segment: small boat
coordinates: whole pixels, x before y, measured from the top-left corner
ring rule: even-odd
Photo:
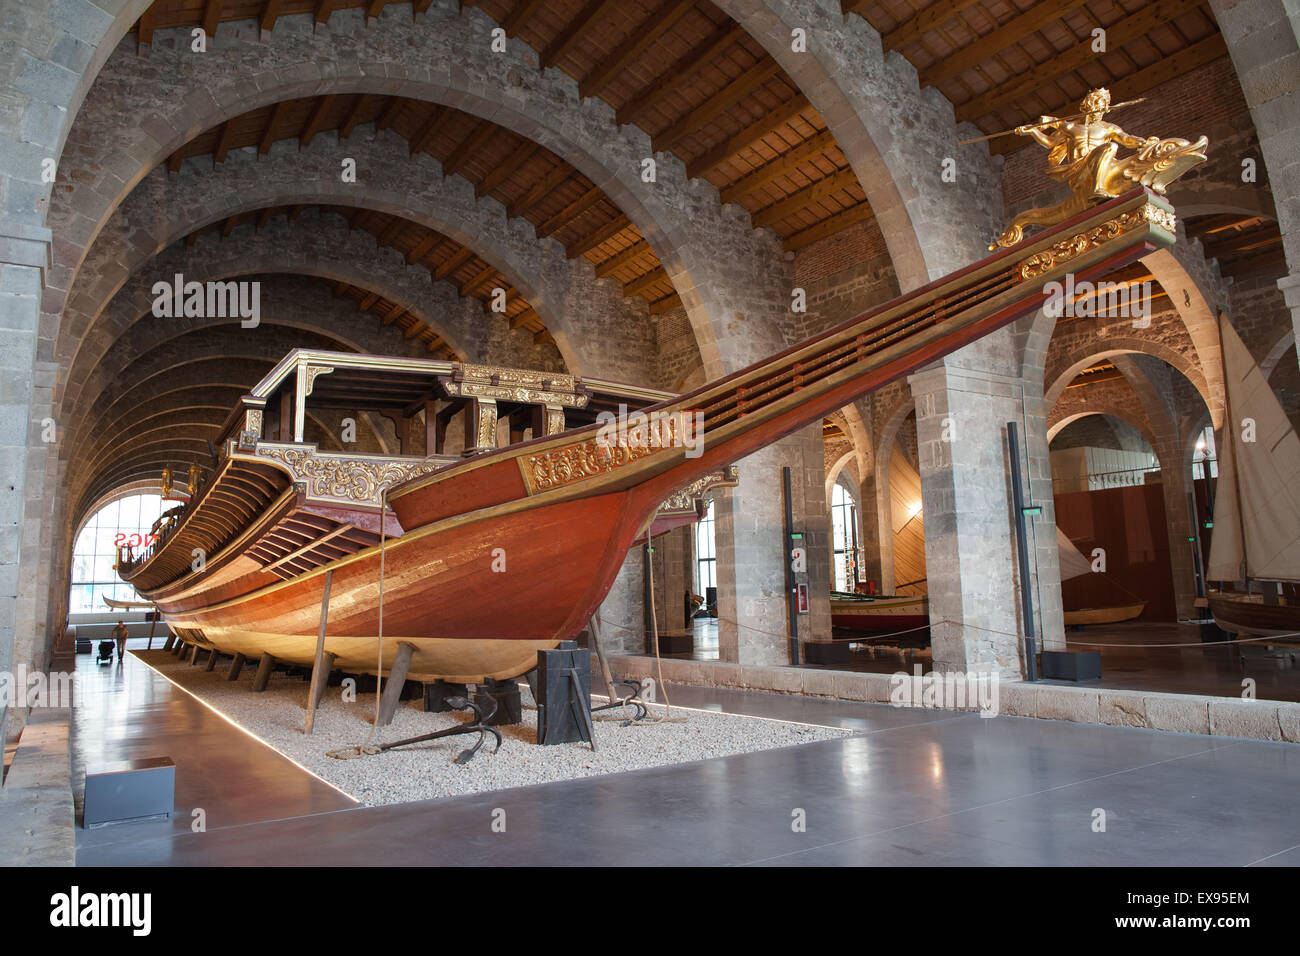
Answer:
[[[929,623],[928,597],[924,596],[874,596],[832,591],[831,600],[831,620],[834,627],[863,632],[892,632],[927,627]]]
[[[1227,408],[1218,461],[1218,479],[1213,500],[1213,522],[1206,578],[1220,585],[1209,590],[1208,605],[1217,625],[1229,634],[1300,638],[1300,511],[1300,440],[1265,377],[1225,316],[1220,317],[1220,333],[1225,375]]]
[[[1081,627],[1090,625],[1122,623],[1140,617],[1146,606],[1146,601],[1139,601],[1109,606],[1064,610],[1064,626],[1069,627]],[[1058,526],[1057,537],[1061,582],[1092,573],[1091,562],[1083,555],[1064,532]]]
[[[119,557],[119,575],[159,609],[181,638],[219,651],[311,664],[320,632],[337,669],[355,673],[389,673],[401,647],[409,679],[469,683],[517,677],[535,666],[538,653],[582,632],[609,592],[632,545],[678,506],[697,514],[700,489],[733,479],[732,463],[1042,307],[1053,283],[1096,279],[1175,241],[1173,210],[1147,189],[1138,188],[683,397],[562,374],[443,362],[296,350],[236,406],[219,435],[213,473],[147,551]],[[403,454],[387,456],[330,451],[304,439],[309,407],[378,411],[397,423]],[[437,453],[452,408],[466,416],[466,451],[457,457]],[[620,405],[639,408],[613,435],[594,413]],[[508,417],[513,431],[532,421],[532,438],[498,448],[498,424]]]
[[[155,607],[154,603],[150,601],[142,601],[120,600],[111,598],[102,594],[102,599],[109,609],[120,610],[151,609]]]

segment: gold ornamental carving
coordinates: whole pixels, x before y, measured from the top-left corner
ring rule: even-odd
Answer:
[[[738,470],[736,465],[729,465],[722,469],[703,476],[678,490],[664,500],[659,509],[659,516],[695,512],[697,501],[710,491],[719,487],[734,486],[738,484]]]
[[[593,439],[521,458],[520,462],[526,482],[533,491],[544,491],[609,473],[662,449],[644,445],[630,446],[626,443],[605,444]]]
[[[1085,232],[1077,234],[1054,244],[1049,248],[1026,258],[1019,266],[1019,275],[1022,280],[1034,279],[1127,232],[1151,223],[1170,233],[1176,230],[1176,217],[1172,211],[1150,203],[1145,203],[1142,207],[1125,213]]]
[[[312,448],[262,444],[257,449],[257,456],[281,463],[295,484],[302,484],[308,497],[344,503],[362,503],[378,505],[380,491],[433,471],[443,466],[443,462],[339,456],[318,453]]]
[[[1103,119],[1108,111],[1130,103],[1112,106],[1109,91],[1101,87],[1088,93],[1080,103],[1080,113],[1061,118],[1044,114],[1037,123],[1021,126],[1007,132],[1030,137],[1048,150],[1047,175],[1069,186],[1072,194],[1058,205],[1030,209],[1018,214],[988,249],[1007,248],[1021,242],[1027,225],[1052,226],[1086,210],[1090,205],[1122,195],[1136,185],[1148,187],[1163,196],[1169,184],[1206,160],[1207,137],[1202,136],[1194,142],[1179,138],[1138,137]],[[1119,157],[1120,148],[1135,150],[1127,156]]]

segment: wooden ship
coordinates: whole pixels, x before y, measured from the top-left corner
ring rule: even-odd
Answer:
[[[220,442],[215,472],[146,552],[120,556],[119,572],[187,641],[226,652],[311,664],[327,595],[326,647],[339,670],[386,674],[399,645],[409,646],[409,678],[470,683],[515,677],[534,667],[539,651],[583,631],[608,592],[630,547],[665,515],[666,500],[692,512],[691,490],[724,479],[731,463],[1042,307],[1047,283],[1097,278],[1174,241],[1174,211],[1149,189],[1139,187],[772,357],[682,396],[664,397],[629,387],[561,375],[392,358],[298,351],[289,355],[234,410]],[[422,407],[429,435],[423,454],[380,456],[325,451],[303,439],[308,412],[319,407],[378,407],[407,417]],[[637,399],[659,426],[609,440],[592,411]],[[436,454],[442,400],[462,403],[469,436],[463,458]],[[497,448],[497,421],[527,411],[534,419],[533,438]],[[377,659],[382,616],[384,659]]]
[[[1300,440],[1262,372],[1225,316],[1219,319],[1227,399],[1223,437],[1220,443],[1207,578],[1218,585],[1209,589],[1208,604],[1217,625],[1227,633],[1300,642]]]

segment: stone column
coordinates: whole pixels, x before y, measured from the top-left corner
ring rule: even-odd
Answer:
[[[785,571],[788,555],[784,540],[784,510],[782,496],[782,468],[788,464],[792,470],[792,493],[795,530],[804,531],[811,613],[799,617],[799,640],[825,639],[830,637],[830,604],[829,518],[825,500],[825,469],[819,422],[738,462],[740,484],[719,494],[715,505],[720,659],[727,661],[760,665],[789,664]]]
[[[28,479],[37,463],[29,453],[30,446],[41,439],[42,421],[33,419],[36,384],[36,350],[44,276],[50,264],[50,231],[41,227],[6,221],[0,228],[0,355],[0,670],[12,671],[16,664],[33,662],[32,640],[35,632],[37,568],[40,561],[40,517],[44,509],[43,498],[34,510],[29,505]],[[12,719],[0,700],[0,740],[21,726],[26,714],[19,709]],[[43,495],[42,480],[30,491]],[[46,463],[39,460],[41,477]]]
[[[883,587],[882,575],[883,571],[882,558],[883,553],[879,506],[878,502],[879,486],[875,472],[867,475],[859,484],[859,501],[858,516],[861,578],[868,582],[874,582],[878,590]],[[872,460],[879,457],[879,452]]]
[[[1055,594],[1051,616],[1059,615],[1059,569],[1055,562],[1055,525],[1050,492],[1050,474],[1041,393],[1033,409],[1024,380],[980,368],[979,356],[962,350],[942,365],[912,375],[909,380],[915,398],[925,531],[934,668],[939,671],[996,669],[1006,678],[1022,678],[1024,625],[1018,582],[1016,539],[1006,422],[1017,421],[1028,445],[1032,503],[1043,507],[1043,515],[1035,520],[1035,542],[1050,541],[1035,548],[1045,560],[1031,570],[1036,616],[1043,606],[1042,593]],[[1060,625],[1052,624],[1050,634],[1054,640]],[[958,360],[977,367],[959,367]]]
[[[1254,122],[1272,190],[1289,271],[1279,282],[1292,313],[1294,327],[1300,340],[1300,7],[1291,0],[1211,0],[1211,5],[1234,66]]]

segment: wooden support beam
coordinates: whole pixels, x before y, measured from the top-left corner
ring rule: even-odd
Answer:
[[[443,164],[444,177],[458,174],[467,161],[478,154],[492,137],[500,128],[491,122],[482,121],[452,152]]]
[[[1017,74],[956,107],[957,122],[970,121],[1007,106],[1062,78],[1097,58],[1093,51],[1091,37],[1085,37],[1066,50],[1059,51],[1028,71]],[[1201,5],[1201,0],[1158,0],[1106,28],[1107,49],[1115,50],[1139,38],[1144,38],[1158,25],[1168,22]]]
[[[255,224],[255,231],[259,231],[267,225],[275,212],[275,207],[267,207],[260,211]]]
[[[161,649],[166,652],[171,652],[174,647],[176,639],[175,635],[169,631],[168,635]]]
[[[433,339],[428,342],[427,351],[431,353],[434,353],[445,348],[445,344],[442,339],[435,334]]]
[[[340,139],[347,139],[360,123],[360,119],[371,100],[371,94],[359,94],[355,100],[352,108],[349,112],[342,125],[339,132]]]
[[[381,319],[381,326],[386,327],[392,324],[406,314],[407,310],[402,306],[395,304],[393,308]]]
[[[544,328],[533,333],[534,343],[538,345],[547,345],[545,344],[555,345],[555,340],[548,329]]]
[[[305,734],[312,734],[316,708],[323,694],[327,682],[329,671],[333,668],[334,655],[325,653],[325,642],[333,570],[327,570],[324,581],[318,628],[318,636],[307,704],[304,730]]]
[[[289,101],[280,101],[275,105],[259,142],[258,155],[264,155],[268,153],[275,139],[276,131],[280,126],[289,105]]]
[[[1271,229],[1260,229],[1228,235],[1212,240],[1203,240],[1205,257],[1210,258],[1220,258],[1233,253],[1252,250],[1260,247],[1282,242],[1280,233],[1275,226]]]
[[[616,120],[619,125],[635,123],[674,91],[692,80],[696,72],[703,66],[713,61],[730,45],[743,34],[742,28],[734,20],[728,19],[721,24],[703,41],[667,68],[658,78],[636,93],[616,113]]]
[[[377,131],[382,131],[391,127],[395,121],[404,104],[403,98],[398,96],[390,97],[386,106],[376,123],[376,127]]]
[[[370,0],[366,7],[364,17],[368,26],[370,19],[377,19],[385,6],[387,5],[388,0]]]
[[[836,192],[848,188],[857,183],[856,175],[850,167],[846,167],[754,213],[752,220],[754,228],[768,226],[827,197]]]
[[[521,197],[507,206],[506,215],[509,220],[524,215],[537,203],[551,194],[573,175],[575,171],[568,163],[561,161]]]
[[[469,247],[461,247],[459,251],[454,254],[433,270],[433,279],[438,280],[446,279],[474,257],[474,252]]]
[[[441,122],[445,112],[445,108],[441,106],[435,106],[409,140],[409,154],[412,156],[424,150],[433,136]]]
[[[670,295],[650,303],[649,312],[653,315],[661,314],[672,309],[680,307],[682,303],[678,293],[675,292]]]
[[[495,189],[542,150],[541,145],[525,140],[508,157],[475,186],[475,196],[480,198]]]
[[[214,155],[214,163],[218,164],[224,162],[231,147],[233,128],[233,124],[231,120],[227,120],[222,126],[218,139]]]
[[[581,196],[570,203],[536,227],[535,234],[538,239],[544,238],[576,219],[602,199],[605,193],[598,187],[593,186]]]
[[[265,692],[276,663],[276,658],[268,652],[262,654],[252,687],[253,692]]]
[[[644,255],[650,254],[652,251],[646,239],[641,239],[626,248],[595,267],[595,274],[599,279],[610,275],[622,267],[629,264]]]
[[[578,240],[566,247],[566,256],[571,259],[585,254],[632,225],[630,220],[625,214],[621,214],[588,235]]]
[[[688,176],[695,178],[699,177],[766,137],[811,106],[804,94],[798,93],[791,98],[732,136],[723,141],[689,163],[687,167]]]
[[[180,170],[185,157],[179,149],[170,155],[168,159],[167,165],[169,173],[176,173]]]
[[[796,233],[787,238],[783,244],[785,251],[793,252],[819,240],[835,234],[856,223],[870,218],[873,214],[870,204],[866,200],[835,214],[822,221]]]
[[[213,37],[217,30],[224,5],[223,0],[206,0],[201,26],[205,35],[209,38]]]
[[[896,51],[920,39],[923,35],[955,17],[965,10],[976,5],[980,0],[940,0],[919,11],[883,36],[882,45],[885,52]],[[870,0],[855,0],[851,5],[855,11],[865,7]]]
[[[490,264],[488,264],[465,284],[460,287],[459,292],[461,296],[471,295],[479,286],[497,274],[496,268]]]
[[[587,4],[561,31],[542,52],[539,58],[539,65],[542,70],[554,65],[577,45],[608,11],[617,7],[622,0],[588,0]]]
[[[391,723],[402,694],[415,646],[407,642],[399,642],[397,651],[382,693],[376,725],[380,727],[387,726]]]
[[[623,285],[623,295],[628,296],[637,295],[656,282],[668,278],[665,268],[661,265]]]
[[[283,0],[268,0],[264,8],[259,23],[260,31],[272,31],[280,15],[281,8],[283,4]]]
[[[770,57],[747,70],[686,115],[675,122],[670,127],[653,138],[652,147],[656,152],[670,150],[683,139],[712,124],[717,118],[772,79],[783,73],[779,63]]]
[[[241,653],[236,653],[233,658],[226,675],[226,680],[233,682],[238,678],[246,661],[245,655]]]
[[[205,668],[205,672],[212,672],[215,668],[218,658],[218,652],[214,649],[210,651],[207,663]]]
[[[543,6],[546,0],[520,0],[514,9],[500,22],[508,38],[516,36],[524,21]]]
[[[371,292],[366,294],[363,298],[358,301],[358,311],[364,312],[367,311],[379,300],[380,296],[376,293]],[[326,539],[321,539],[314,543],[320,543]]]
[[[1056,0],[1056,2],[1034,4],[1026,11],[1012,18],[971,44],[939,60],[919,73],[919,81],[922,86],[933,86],[955,77],[1015,44],[1049,24],[1060,20],[1068,13],[1084,5],[1087,0]]]
[[[724,204],[739,201],[754,191],[771,182],[784,176],[809,160],[824,153],[837,144],[831,130],[826,130],[799,144],[789,151],[755,170],[721,191],[721,200]]]
[[[221,233],[223,238],[228,237],[236,226],[237,222],[237,216],[228,216],[223,222]]]
[[[299,137],[299,148],[304,149],[308,147],[316,134],[323,128],[326,114],[336,100],[336,94],[327,94],[321,98]]]
[[[157,2],[150,5],[141,15],[137,27],[137,41],[139,46],[151,45],[157,17]]]
[[[317,24],[326,24],[334,11],[336,4],[336,0],[318,0],[314,15],[314,22]]]
[[[510,317],[508,321],[510,330],[525,327],[529,321],[536,321],[540,322],[540,318],[534,309],[530,306],[515,315]]]
[[[614,79],[645,53],[653,43],[695,6],[695,0],[666,0],[640,24],[636,28],[628,39],[632,41],[618,44],[614,50],[579,82],[579,95],[583,98],[598,96],[610,80]]]
[[[392,221],[384,228],[380,232],[377,236],[378,244],[382,247],[387,247],[393,245],[402,232],[411,224],[406,220],[399,216],[393,216]]]
[[[413,246],[406,256],[407,265],[412,265],[423,260],[442,239],[438,233],[430,231]]]
[[[414,337],[427,327],[421,321],[415,321],[403,333],[404,340],[408,340]]]
[[[202,649],[197,643],[192,646],[190,660],[189,662],[191,666],[196,666],[198,663],[198,658]]]

